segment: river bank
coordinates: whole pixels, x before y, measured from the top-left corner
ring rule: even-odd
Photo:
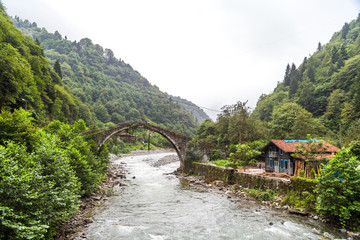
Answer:
[[[96,207],[100,206],[112,195],[121,193],[127,185],[126,182],[126,176],[128,171],[124,162],[116,163],[115,162],[122,157],[146,155],[150,153],[152,154],[170,152],[175,152],[171,149],[161,149],[157,150],[153,150],[149,151],[145,150],[138,150],[131,153],[118,156],[110,153],[109,160],[109,168],[106,174],[107,178],[98,188],[95,193],[88,197],[81,198],[78,212],[66,222],[58,228],[58,232],[54,238],[56,240],[65,240],[85,237],[84,230],[87,225],[93,222],[92,218]],[[155,167],[156,167],[170,163],[178,160],[177,156],[167,156],[157,162],[150,164]]]
[[[240,205],[245,204],[243,203],[248,202],[259,203],[259,211],[265,211],[271,209],[282,212],[291,214],[300,215],[307,218],[315,221],[319,221],[324,223],[329,224],[328,220],[319,216],[318,214],[304,212],[294,209],[287,205],[282,204],[283,196],[281,195],[275,196],[273,201],[260,201],[253,197],[248,194],[249,189],[242,186],[238,184],[227,184],[220,180],[216,180],[208,179],[203,176],[197,176],[181,173],[177,173],[178,178],[181,180],[183,185],[187,185],[190,189],[194,189],[198,191],[204,191],[219,194],[229,199],[230,201]],[[348,239],[360,239],[360,232],[355,232],[349,231],[342,229],[338,226],[338,231],[347,235]],[[326,238],[326,235],[324,239],[333,239],[331,238]],[[273,224],[270,220],[269,225]]]
[[[101,221],[101,226],[105,226],[110,229],[115,228],[124,228],[126,233],[138,220],[139,215],[128,211],[137,211],[131,207],[131,199],[137,199],[138,195],[134,198],[128,196],[136,193],[130,189],[131,185],[138,187],[138,178],[143,178],[143,175],[131,169],[131,163],[128,167],[119,156],[112,155],[110,161],[108,176],[108,181],[100,187],[98,193],[88,198],[83,199],[78,213],[66,224],[62,228],[61,234],[59,234],[57,239],[97,239],[101,236],[101,239],[106,239],[106,234],[108,230],[98,231],[104,235],[95,235],[89,234],[87,229],[95,223]],[[161,175],[169,175],[169,183],[164,183],[166,185],[178,178],[181,184],[182,194],[187,192],[182,190],[191,190],[192,194],[196,194],[196,192],[209,192],[210,196],[218,196],[224,199],[224,205],[227,202],[237,205],[241,208],[245,206],[246,211],[254,212],[247,217],[253,218],[253,214],[268,215],[276,217],[266,217],[266,225],[269,231],[278,230],[287,227],[287,221],[277,219],[277,214],[283,215],[290,211],[289,207],[280,205],[281,197],[278,197],[275,202],[260,202],[251,197],[246,194],[246,189],[238,185],[230,185],[218,180],[210,180],[200,176],[193,176],[176,172],[176,178],[173,171],[166,171]],[[134,158],[144,155],[144,158],[141,161],[151,166],[155,170],[173,164],[178,160],[176,154],[155,159],[152,157],[145,156],[149,154],[160,154],[170,152],[166,150],[158,150],[154,151],[136,151],[132,153],[120,156]],[[105,220],[105,218],[93,216],[100,209],[106,209],[117,202],[111,196],[119,196],[124,201],[122,205],[126,210],[122,213],[112,220]],[[156,199],[162,194],[174,196],[169,199],[177,203],[180,201],[171,199],[179,194],[171,194],[161,191],[156,194],[147,195],[143,202],[134,204],[135,206],[154,206],[158,204]],[[148,187],[157,189],[159,183],[153,180],[148,179],[143,182],[149,186],[138,193],[145,194],[149,190]],[[215,215],[207,220],[212,220],[225,213],[219,210]],[[321,220],[318,216],[314,215],[307,218],[316,222]],[[325,232],[322,239],[332,239],[332,235]],[[125,224],[118,222],[120,217],[126,219]],[[292,219],[299,219],[295,214],[292,218],[290,214],[287,218]],[[347,233],[352,237],[347,239],[358,239],[357,236]],[[149,200],[155,197],[154,202],[148,205]],[[121,191],[128,192],[123,197]],[[340,239],[346,238],[344,233]],[[216,223],[213,227],[220,228]],[[299,223],[306,220],[300,220],[305,218],[300,218]],[[179,216],[180,212],[173,215]],[[164,200],[167,204],[170,200]],[[154,209],[151,209],[151,213],[154,213]],[[273,213],[274,209],[279,213]],[[160,210],[165,212],[161,206]],[[198,195],[195,199],[201,198]],[[110,216],[108,212],[105,216]],[[91,227],[90,233],[94,227]]]

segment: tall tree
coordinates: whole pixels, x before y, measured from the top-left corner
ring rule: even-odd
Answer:
[[[322,49],[321,41],[320,43],[319,41],[317,48],[317,52],[320,52]]]
[[[59,60],[56,60],[54,65],[54,69],[57,74],[58,74],[61,79],[62,79],[62,75],[61,66]]]
[[[291,69],[289,64],[287,64],[285,72],[284,81],[284,86],[289,86],[290,84],[290,77]]]
[[[298,88],[298,86],[301,80],[301,78],[300,74],[296,68],[295,64],[293,63],[291,67],[290,78],[289,98],[293,97],[293,96],[296,92]]]
[[[349,25],[348,23],[345,23],[342,29],[341,33],[342,33],[341,37],[343,38],[341,39],[346,39],[346,37],[349,31],[350,30]]]

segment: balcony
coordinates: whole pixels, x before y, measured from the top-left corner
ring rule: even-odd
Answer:
[[[274,158],[278,157],[278,152],[274,151],[270,152],[269,153],[269,157]]]

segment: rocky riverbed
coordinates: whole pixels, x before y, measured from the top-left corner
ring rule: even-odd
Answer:
[[[110,196],[121,193],[127,185],[126,174],[130,178],[136,178],[129,173],[128,174],[125,163],[115,164],[113,163],[120,158],[114,155],[110,155],[110,167],[107,174],[108,178],[108,181],[101,185],[95,195],[82,199],[81,202],[78,213],[60,228],[60,232],[55,239],[75,239],[87,238],[84,232],[84,228],[89,224],[93,222],[94,209],[105,202],[108,198]],[[247,189],[239,185],[229,185],[221,181],[206,179],[200,176],[193,176],[175,172],[173,173],[164,173],[167,175],[175,174],[180,180],[182,186],[186,188],[193,189],[197,191],[204,191],[222,195],[231,201],[240,205],[252,202],[258,201],[247,195]],[[263,201],[259,206],[259,211],[263,212],[272,209],[300,214],[303,214],[297,211],[293,211],[290,207],[281,205],[282,198],[277,196],[274,201]],[[144,158],[144,162],[154,167],[158,167],[178,161],[177,155],[169,155],[157,160],[153,160],[150,158]],[[123,155],[122,157],[127,156],[133,156],[148,155],[149,151],[136,151],[130,154]],[[349,239],[360,239],[358,233],[348,232]],[[309,215],[308,217],[318,221],[325,221],[325,220],[316,215]],[[168,150],[156,150],[149,153],[160,153],[169,152]]]
[[[181,173],[177,173],[178,177],[182,182],[182,184],[199,191],[205,191],[217,193],[222,195],[226,197],[231,201],[236,203],[240,205],[244,203],[244,201],[249,202],[256,202],[260,203],[259,207],[259,211],[266,211],[266,209],[276,209],[276,210],[298,215],[306,216],[316,221],[327,222],[329,221],[315,214],[308,213],[294,209],[289,206],[281,204],[283,196],[275,196],[273,201],[259,201],[252,197],[247,194],[247,189],[238,184],[230,185],[218,180],[213,180],[207,179],[201,176],[197,176],[189,175]],[[349,239],[360,239],[360,232],[354,232],[339,228],[339,231],[343,233],[347,233]]]

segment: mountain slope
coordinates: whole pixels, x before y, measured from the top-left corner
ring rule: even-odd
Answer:
[[[360,137],[360,133],[350,137],[350,130],[352,131],[360,126],[359,118],[360,114],[360,13],[358,18],[349,23],[345,23],[341,31],[334,33],[329,43],[323,46],[319,43],[316,52],[309,58],[305,57],[303,62],[298,68],[293,64],[286,67],[284,79],[278,85],[271,94],[261,96],[253,113],[265,122],[269,122],[273,120],[273,110],[277,107],[289,102],[296,103],[312,114],[324,123],[328,130],[339,136],[341,139],[343,133],[347,137],[354,139]]]
[[[41,47],[30,38],[26,36],[14,26],[5,11],[4,7],[0,3],[0,102],[0,108],[12,109],[22,107],[34,113],[34,117],[39,121],[43,122],[47,119],[56,119],[64,121],[71,121],[82,118],[91,123],[91,115],[88,106],[72,95],[71,91],[62,83],[61,79],[45,58]]]
[[[16,17],[13,20],[15,25],[26,34],[31,36],[39,41],[44,49],[44,53],[51,63],[55,63],[56,59],[60,62],[63,81],[73,92],[78,98],[92,106],[92,111],[96,117],[98,125],[103,123],[107,124],[118,123],[125,121],[131,121],[144,120],[153,122],[186,134],[193,134],[201,119],[199,121],[190,113],[186,109],[190,102],[185,105],[177,101],[172,97],[160,91],[157,87],[152,85],[138,72],[122,60],[115,57],[111,49],[105,49],[100,45],[92,43],[90,39],[86,38],[82,39],[78,42],[72,42],[62,37],[59,32],[51,33],[37,27],[36,23],[31,23],[27,20],[23,21]]]

